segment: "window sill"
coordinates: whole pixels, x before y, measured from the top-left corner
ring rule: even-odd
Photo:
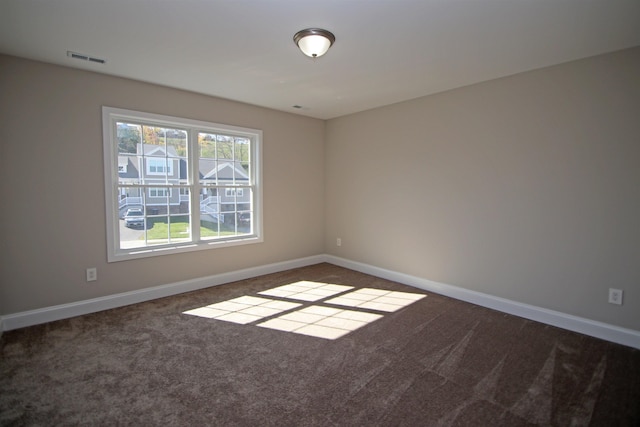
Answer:
[[[187,243],[162,245],[155,246],[116,250],[113,256],[109,250],[108,263],[138,259],[152,257],[163,255],[169,255],[199,251],[225,248],[235,246],[254,244],[263,242],[263,237],[256,235],[248,235],[245,237],[239,238],[235,237],[229,240],[217,239],[214,241],[203,241],[196,243],[191,242]]]

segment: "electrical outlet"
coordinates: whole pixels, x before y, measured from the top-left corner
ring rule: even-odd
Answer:
[[[88,268],[86,271],[86,280],[87,282],[92,281],[96,281],[97,279],[97,268]]]
[[[608,302],[612,304],[621,305],[622,305],[623,295],[623,290],[611,288],[609,288],[609,297]]]
[[[336,240],[336,244],[339,248],[342,244],[342,242],[341,238],[338,237]]]

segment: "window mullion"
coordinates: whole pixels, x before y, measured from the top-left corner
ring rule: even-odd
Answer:
[[[200,231],[200,213],[201,209],[200,204],[200,190],[198,160],[199,156],[198,137],[198,130],[191,128],[188,134],[188,148],[187,152],[188,172],[188,178],[190,186],[191,215],[190,226],[190,230],[193,242],[197,242],[201,240]]]

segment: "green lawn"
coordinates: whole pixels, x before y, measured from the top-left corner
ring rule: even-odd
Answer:
[[[170,227],[165,218],[148,218],[147,223],[148,224],[147,235],[147,240],[156,240],[167,239],[170,230],[170,238],[175,239],[188,238],[188,217],[183,216],[172,217]],[[218,233],[218,224],[211,222],[202,221],[201,233],[201,237],[215,237],[236,235],[234,228],[228,225],[220,224],[220,229]],[[239,229],[239,234],[244,234]],[[143,235],[140,239],[144,239]]]

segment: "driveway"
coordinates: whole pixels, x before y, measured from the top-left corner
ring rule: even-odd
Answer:
[[[144,229],[133,229],[125,226],[124,220],[119,220],[120,232],[120,241],[133,241],[140,240],[144,233]]]

